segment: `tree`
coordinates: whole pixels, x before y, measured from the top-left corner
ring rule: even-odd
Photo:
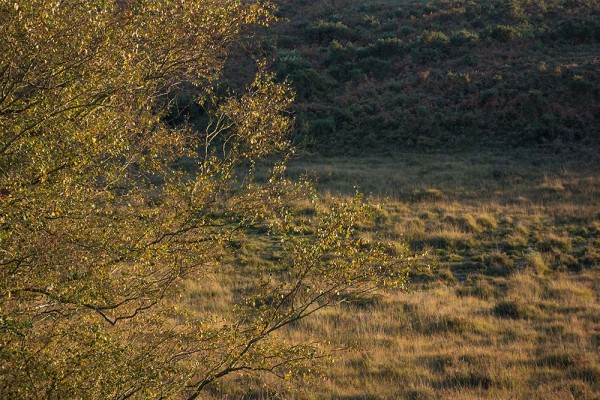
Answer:
[[[294,96],[285,84],[276,83],[261,63],[256,77],[244,93],[219,96],[214,89],[227,59],[228,48],[246,31],[275,21],[271,3],[239,0],[165,1],[0,0],[0,273],[0,392],[9,398],[165,398],[196,398],[207,385],[223,376],[238,372],[287,374],[324,355],[313,345],[279,341],[276,332],[353,292],[404,282],[405,266],[382,244],[357,240],[355,225],[371,213],[359,196],[351,201],[340,201],[313,215],[294,215],[294,201],[312,195],[309,182],[293,182],[285,177],[285,163],[292,150],[285,136],[292,122],[287,112]],[[227,310],[212,314],[186,307],[185,288],[188,282],[201,283],[222,276],[239,276],[239,291]],[[267,238],[285,254],[272,266],[254,269],[254,279],[246,279],[229,260],[241,240]],[[168,123],[177,93],[192,84],[205,111],[203,129]],[[269,165],[265,180],[256,173],[259,158]],[[180,168],[184,160],[194,168]]]

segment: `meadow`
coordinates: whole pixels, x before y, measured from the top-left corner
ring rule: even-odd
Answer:
[[[592,152],[586,157],[551,156],[543,153],[517,151],[513,153],[407,153],[365,158],[304,158],[290,165],[290,176],[307,174],[316,179],[320,202],[326,203],[332,195],[351,195],[357,186],[378,205],[374,224],[362,227],[360,234],[366,238],[386,240],[408,246],[418,261],[405,290],[383,291],[345,299],[337,305],[291,327],[284,334],[289,341],[309,342],[316,337],[327,337],[333,356],[317,373],[285,381],[270,376],[240,378],[223,381],[211,389],[211,398],[260,399],[278,398],[325,399],[598,399],[600,394],[600,164]],[[191,284],[188,293],[192,306],[213,308],[212,312],[235,298],[236,278],[230,281],[201,286]],[[242,244],[234,264],[250,266],[269,263],[269,241],[258,238]],[[311,207],[307,204],[297,204],[299,209]]]

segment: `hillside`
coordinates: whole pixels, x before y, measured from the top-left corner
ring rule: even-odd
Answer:
[[[266,34],[263,47],[274,55],[278,77],[290,79],[297,92],[297,139],[317,152],[347,154],[411,148],[421,150],[471,146],[502,147],[544,146],[557,150],[595,146],[599,141],[600,117],[600,3],[596,0],[472,0],[468,1],[452,0],[377,0],[366,2],[347,0],[297,1],[280,1],[281,23]]]

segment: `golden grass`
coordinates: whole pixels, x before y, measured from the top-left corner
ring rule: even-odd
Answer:
[[[526,161],[501,155],[425,155],[403,154],[380,159],[322,159],[298,162],[290,167],[291,175],[307,174],[317,178],[325,202],[332,193],[352,194],[356,185],[381,204],[376,226],[365,227],[364,235],[408,242],[414,251],[429,251],[437,268],[413,274],[409,292],[395,291],[350,300],[300,323],[282,334],[290,341],[309,341],[315,337],[326,337],[331,349],[346,347],[351,350],[336,353],[335,363],[324,365],[322,374],[310,381],[282,382],[268,377],[231,379],[212,391],[212,398],[385,399],[598,399],[600,391],[600,183],[600,165],[548,160],[535,155]],[[194,289],[198,299],[217,298],[219,289],[227,299],[229,288],[214,284],[206,289]],[[269,248],[247,253],[257,257]],[[260,259],[245,260],[250,264],[261,263]],[[305,212],[310,212],[310,204],[304,204]]]

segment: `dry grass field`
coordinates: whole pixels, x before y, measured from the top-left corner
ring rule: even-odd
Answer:
[[[522,154],[405,154],[359,159],[313,159],[291,164],[290,175],[308,174],[317,180],[321,201],[325,203],[332,194],[351,194],[357,186],[379,204],[375,224],[362,228],[361,235],[408,244],[424,267],[414,271],[407,289],[365,295],[347,300],[285,331],[288,340],[309,341],[315,337],[327,337],[335,357],[321,365],[320,371],[303,379],[284,381],[267,376],[224,381],[211,389],[212,398],[247,399],[291,398],[315,399],[600,399],[600,165],[593,155],[575,157]],[[203,286],[191,285],[188,292],[191,305],[217,311],[220,305],[234,301],[239,278]],[[250,266],[269,262],[269,240],[258,239],[241,245],[235,265]]]

